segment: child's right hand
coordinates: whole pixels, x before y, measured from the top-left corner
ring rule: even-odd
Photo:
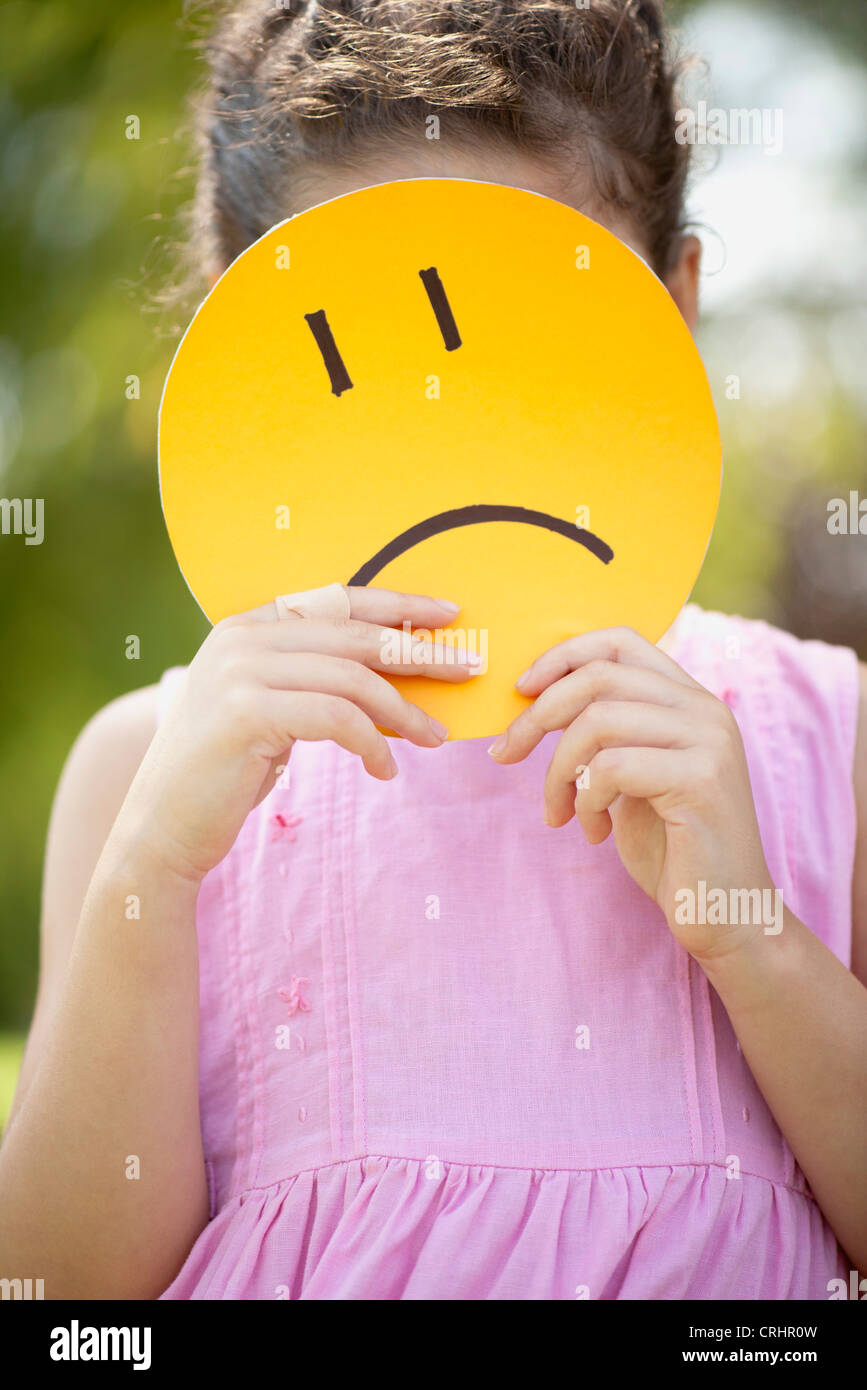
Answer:
[[[384,628],[391,639],[406,620],[414,627],[444,628],[452,621],[458,608],[428,597],[365,587],[349,587],[350,617],[341,619],[279,618],[274,602],[217,623],[188,668],[134,780],[110,837],[183,877],[198,881],[228,853],[249,813],[271,789],[296,740],[331,740],[360,757],[370,775],[386,781],[398,771],[387,740],[375,725],[383,725],[419,746],[440,747],[448,732],[377,673],[426,675],[449,681],[465,681],[479,668],[470,655],[431,641],[418,642],[412,663],[382,662]]]

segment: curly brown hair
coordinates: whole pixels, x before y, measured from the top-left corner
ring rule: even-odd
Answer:
[[[502,144],[526,150],[555,170],[581,171],[595,199],[628,219],[639,233],[657,273],[663,276],[674,260],[681,232],[689,147],[675,140],[676,87],[681,65],[672,55],[658,0],[539,0],[243,0],[230,6],[206,44],[211,79],[195,105],[201,169],[193,212],[195,250],[200,260],[222,267],[293,210],[293,186],[306,170],[342,166],[424,135],[426,119],[437,114],[446,140],[463,148]]]

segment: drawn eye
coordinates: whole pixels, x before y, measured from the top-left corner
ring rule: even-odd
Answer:
[[[446,349],[450,352],[461,346],[462,341],[443,286],[436,268],[432,267],[425,270],[420,270],[419,275],[423,283],[440,329]]]
[[[353,385],[336,343],[324,309],[304,315],[319,349],[330,380],[332,393],[339,397],[343,391],[351,389]],[[452,351],[461,346],[462,341],[447,297],[436,267],[418,271],[441,332],[446,350]]]
[[[303,315],[309,326],[322,356],[331,384],[332,393],[339,397],[344,390],[351,389],[353,385],[336,343],[324,310]]]

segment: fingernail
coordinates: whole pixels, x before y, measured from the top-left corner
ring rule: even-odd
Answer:
[[[390,767],[390,776],[393,777],[397,774],[399,770],[398,765],[390,749],[389,751]]]
[[[460,609],[460,605],[449,600],[447,600],[438,598],[433,600],[436,604],[453,613],[457,613]]]
[[[515,687],[521,687],[526,681],[533,667],[530,667],[521,674],[515,682]]]
[[[505,750],[507,740],[505,735],[498,738],[492,745],[490,745],[487,751],[490,756],[496,757]]]
[[[443,740],[448,737],[448,728],[431,716],[427,716],[429,724],[437,736]]]
[[[547,807],[543,817],[544,823],[548,826],[553,827],[554,823],[550,817]]]

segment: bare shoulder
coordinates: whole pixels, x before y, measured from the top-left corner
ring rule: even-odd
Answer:
[[[157,722],[158,685],[154,684],[130,692],[111,701],[96,712],[82,729],[75,741],[68,757],[61,781],[83,763],[121,755],[127,765],[132,762],[137,766],[155,731]]]
[[[83,896],[110,829],[157,727],[157,685],[151,685],[121,696],[98,711],[82,729],[68,756],[57,789],[49,829],[43,890],[43,917],[53,916],[59,905],[54,890],[59,889],[67,914],[74,901],[80,902],[76,890]]]
[[[81,730],[69,754],[60,779],[55,802],[54,815],[61,810],[71,794],[84,794],[89,805],[96,811],[112,807],[120,788],[125,792],[156,730],[158,685],[153,684],[118,697],[100,709]],[[115,815],[120,803],[114,807]]]
[[[46,974],[53,974],[58,957],[65,961],[87,887],[112,826],[157,726],[157,685],[150,685],[117,698],[98,711],[83,728],[70,751],[57,788],[48,833],[43,884],[41,993]]]
[[[867,986],[867,664],[859,663],[860,692],[853,775],[857,816],[857,831],[853,885],[853,923],[852,968],[858,978]]]
[[[40,971],[36,1005],[10,1121],[27,1090],[66,968],[86,891],[112,826],[157,727],[157,686],[153,684],[115,699],[96,713],[83,728],[69,753],[58,784],[49,825],[43,876],[40,939]]]

